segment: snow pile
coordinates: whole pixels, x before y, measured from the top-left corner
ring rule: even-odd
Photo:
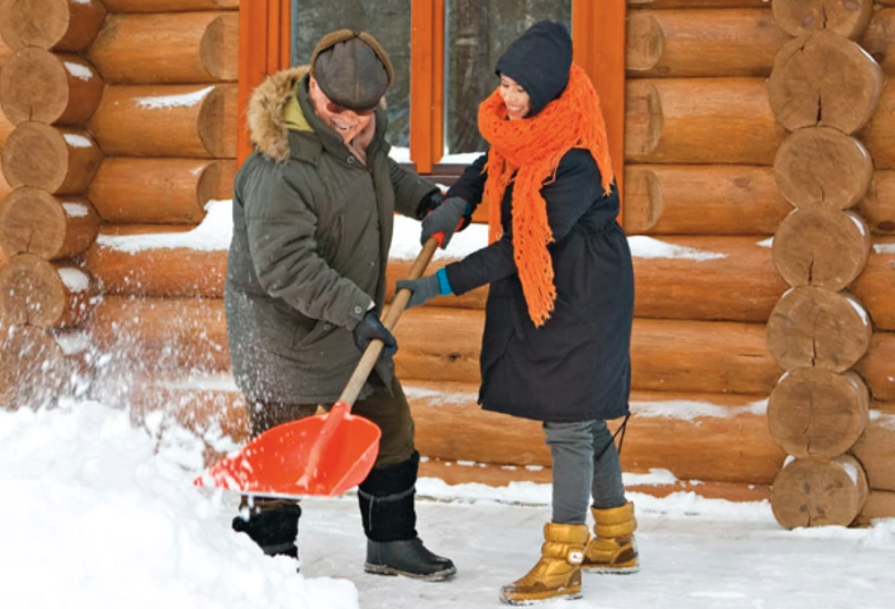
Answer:
[[[205,205],[206,215],[200,224],[189,231],[166,233],[154,233],[131,235],[108,235],[100,234],[97,238],[97,243],[104,247],[132,254],[145,250],[185,248],[200,251],[228,251],[233,234],[232,218],[232,200],[211,200]]]
[[[230,532],[220,511],[221,494],[204,494],[190,486],[191,475],[176,465],[163,451],[155,455],[155,442],[143,431],[133,428],[127,415],[93,402],[66,402],[53,411],[0,411],[0,485],[5,500],[0,504],[0,581],[0,607],[130,608],[189,607],[229,608],[280,607],[292,609],[357,608],[357,592],[352,583],[327,578],[306,579],[295,573],[295,562],[286,558],[267,558],[246,536]]]

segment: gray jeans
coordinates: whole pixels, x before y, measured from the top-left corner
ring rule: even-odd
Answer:
[[[604,420],[568,423],[544,423],[547,444],[551,447],[553,464],[553,524],[586,524],[589,499],[593,497],[593,505],[598,509],[608,509],[623,506],[626,502],[618,451],[615,446],[612,435]]]

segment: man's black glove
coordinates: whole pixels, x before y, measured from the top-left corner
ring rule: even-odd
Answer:
[[[398,280],[396,283],[396,290],[407,289],[412,291],[411,297],[406,308],[411,308],[423,304],[432,298],[440,294],[440,290],[438,277],[434,274],[414,280]]]
[[[439,207],[444,202],[445,198],[440,190],[434,190],[423,198],[417,209],[417,219],[421,221],[430,213]]]
[[[371,310],[366,313],[360,322],[353,331],[353,335],[356,346],[364,353],[371,340],[378,339],[383,340],[384,346],[382,353],[382,357],[391,357],[397,352],[397,345],[396,340],[389,330],[381,323],[375,312]]]
[[[469,206],[465,199],[458,197],[449,197],[439,206],[422,220],[421,244],[424,245],[434,234],[443,233],[444,237],[440,245],[442,249],[446,248],[455,231],[467,223],[467,214],[469,210]]]

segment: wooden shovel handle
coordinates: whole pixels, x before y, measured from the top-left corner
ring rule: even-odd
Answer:
[[[370,342],[347,384],[339,398],[339,402],[347,405],[349,412],[378,360],[385,344],[379,339],[375,339]],[[393,330],[406,307],[412,294],[410,289],[401,289],[396,294],[382,322],[389,331]],[[432,237],[426,243],[414,263],[406,279],[412,280],[420,278],[425,271],[439,244],[437,237]]]

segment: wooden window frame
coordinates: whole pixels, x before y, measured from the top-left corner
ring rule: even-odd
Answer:
[[[444,100],[445,0],[411,0],[410,156],[416,170],[422,174],[449,180],[462,173],[463,165],[440,164],[444,143]],[[572,0],[572,31],[574,59],[590,76],[600,97],[607,128],[614,168],[620,191],[623,183],[624,163],[625,74],[625,34],[626,0]],[[238,164],[242,163],[251,151],[245,120],[245,113],[251,92],[268,75],[291,65],[291,0],[247,0],[240,4],[240,50],[238,92],[239,131]]]

